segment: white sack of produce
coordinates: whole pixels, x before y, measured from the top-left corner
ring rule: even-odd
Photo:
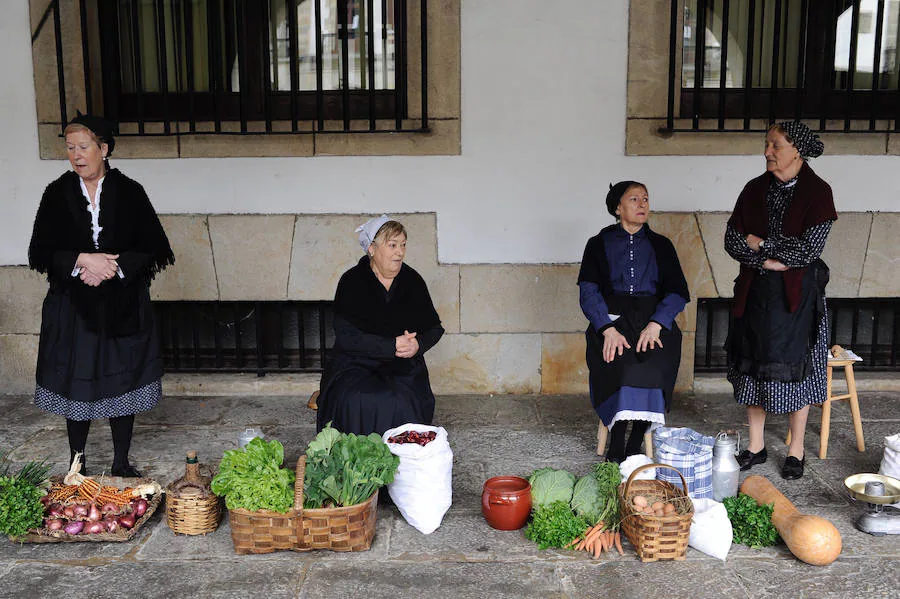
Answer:
[[[689,545],[699,551],[724,561],[732,544],[733,529],[724,505],[712,499],[704,498],[693,499],[694,509],[694,514],[689,534]]]
[[[389,495],[407,522],[422,533],[429,534],[438,528],[444,515],[452,504],[452,470],[453,456],[445,428],[409,423],[384,432],[383,439],[392,453],[400,458],[400,463],[392,483],[388,485]],[[388,441],[394,437],[402,437],[406,433],[430,433],[435,433],[434,439],[422,445],[414,440],[402,443]],[[413,438],[417,435],[406,435],[406,439]]]
[[[900,479],[900,433],[884,437],[885,447],[883,457],[879,471],[878,473]],[[900,502],[891,505],[896,507],[900,507]]]
[[[645,465],[653,463],[653,460],[644,454],[637,454],[627,457],[620,465],[620,473],[623,481],[627,480],[631,473],[638,468]],[[656,480],[656,468],[649,468],[638,473],[634,480]]]

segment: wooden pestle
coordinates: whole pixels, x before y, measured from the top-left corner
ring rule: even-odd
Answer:
[[[814,565],[829,565],[840,555],[842,548],[842,541],[840,533],[830,521],[818,516],[803,514],[781,493],[765,477],[753,475],[746,478],[739,490],[756,500],[759,505],[774,504],[772,522],[793,555],[802,561]]]

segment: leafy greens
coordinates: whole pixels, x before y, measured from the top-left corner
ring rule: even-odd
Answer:
[[[293,499],[295,475],[292,470],[281,468],[284,458],[284,447],[277,439],[267,442],[257,436],[243,449],[225,451],[219,466],[219,473],[212,479],[211,488],[214,493],[220,496],[225,496],[227,509],[268,510],[285,513],[293,507]]]
[[[0,533],[14,538],[23,535],[30,529],[40,527],[43,517],[43,506],[40,500],[46,492],[47,479],[50,469],[44,462],[28,462],[15,475],[11,471],[11,466],[5,455],[0,454]]]
[[[391,453],[387,445],[377,433],[366,436],[341,433],[328,424],[307,446],[304,485],[304,508],[313,509],[329,506],[348,506],[364,502],[379,488],[393,481],[400,459]]]
[[[780,535],[771,520],[774,509],[774,504],[760,505],[751,496],[741,493],[734,497],[726,497],[723,502],[733,529],[733,542],[747,545],[753,548],[759,548],[779,544],[781,540]]]
[[[529,480],[531,486],[532,502],[533,506],[548,506],[556,501],[560,501],[569,504],[572,498],[576,480],[574,475],[564,470],[558,470],[551,468],[542,468],[533,472]]]
[[[537,506],[532,513],[532,519],[525,532],[525,537],[538,544],[539,549],[543,550],[552,547],[563,548],[586,530],[589,524],[586,520],[573,512],[568,502],[560,501],[555,501],[547,505]]]

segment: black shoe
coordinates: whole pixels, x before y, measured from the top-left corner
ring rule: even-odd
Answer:
[[[753,465],[765,463],[767,459],[767,451],[765,447],[757,453],[750,452],[749,450],[745,450],[736,456],[736,459],[740,466],[740,470],[743,471],[749,470]]]
[[[143,478],[143,474],[128,462],[123,466],[113,465],[111,472],[112,476],[127,478]]]
[[[804,459],[800,460],[793,456],[788,456],[785,460],[784,464],[782,468],[781,475],[784,479],[791,480],[799,479],[803,476],[805,464],[805,454],[803,458]]]

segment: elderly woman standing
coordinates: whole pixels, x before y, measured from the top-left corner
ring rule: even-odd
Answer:
[[[603,424],[610,429],[610,444],[606,456],[609,461],[620,462],[627,456],[640,453],[643,437],[648,428],[664,424],[680,362],[681,334],[675,319],[689,300],[688,288],[674,247],[669,239],[651,230],[647,223],[650,214],[649,197],[646,186],[636,181],[623,181],[611,187],[606,199],[607,209],[619,222],[602,230],[587,242],[578,279],[582,311],[590,322],[586,332],[587,349],[586,354],[592,403]],[[630,420],[631,432],[626,443],[626,428]]]
[[[355,266],[344,273],[339,281],[334,302],[334,320],[335,344],[322,378],[317,417],[318,430],[331,422],[333,427],[343,432],[360,434],[379,433],[406,423],[431,424],[435,403],[429,380],[424,354],[438,342],[444,332],[424,280],[415,270],[403,263],[408,236],[402,224],[383,215],[367,222],[357,229],[361,246],[366,253]]]
[[[766,173],[750,181],[741,192],[727,226],[724,245],[728,253],[740,263],[740,273],[735,283],[732,328],[727,344],[729,360],[728,380],[733,384],[736,401],[747,406],[750,435],[748,447],[737,457],[743,471],[767,460],[763,431],[767,413],[789,414],[791,441],[781,475],[788,480],[802,477],[805,464],[804,437],[809,405],[825,401],[828,326],[824,290],[828,277],[828,267],[819,259],[832,225],[837,218],[830,186],[813,172],[806,161],[822,154],[824,147],[816,135],[800,122],[783,122],[768,128],[765,145]]]
[[[37,212],[29,252],[29,267],[47,275],[50,287],[43,304],[34,401],[39,408],[66,417],[71,460],[76,453],[83,453],[92,419],[109,418],[114,450],[111,474],[118,476],[141,476],[128,460],[135,413],[153,408],[161,397],[162,364],[148,286],[156,273],[175,261],[165,233],[143,187],[108,164],[115,145],[113,124],[99,117],[78,114],[65,129],[65,145],[72,169],[47,186]]]

